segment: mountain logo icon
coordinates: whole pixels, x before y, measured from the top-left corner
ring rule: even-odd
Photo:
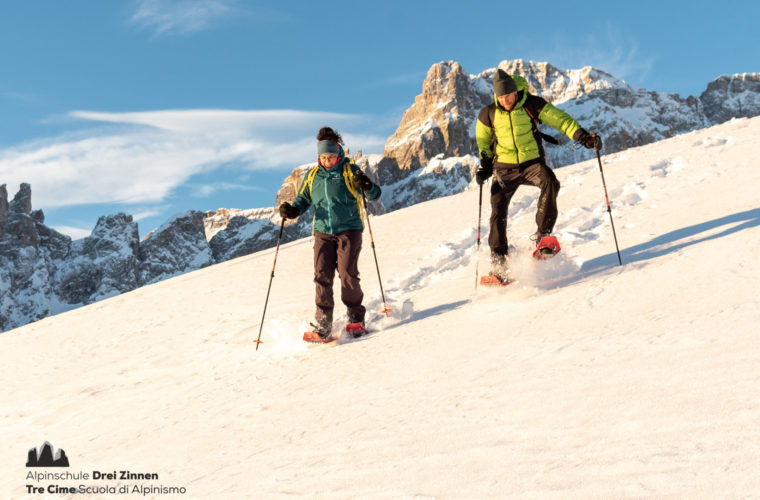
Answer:
[[[25,467],[69,467],[69,462],[64,450],[60,449],[54,454],[54,449],[51,443],[45,442],[43,446],[39,450],[35,448],[30,449],[28,453],[28,460]]]

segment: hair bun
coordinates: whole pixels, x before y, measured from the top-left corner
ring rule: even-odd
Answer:
[[[320,141],[325,140],[329,140],[342,145],[343,141],[342,137],[335,131],[329,127],[322,127],[319,131],[317,135],[317,140]]]

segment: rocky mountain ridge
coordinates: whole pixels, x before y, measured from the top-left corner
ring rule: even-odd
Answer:
[[[205,267],[272,246],[276,240],[273,208],[250,211],[226,211],[225,229],[207,234],[207,228],[212,227],[221,215],[196,211],[177,214],[140,241],[137,222],[129,215],[121,213],[100,217],[89,237],[75,241],[45,225],[43,210],[32,210],[32,193],[30,184],[22,184],[14,199],[9,203],[6,185],[0,186],[0,332],[55,314],[101,300],[190,271]],[[283,239],[288,242],[302,236],[304,224],[286,228]]]
[[[32,210],[31,186],[23,183],[11,203],[5,186],[0,186],[0,332],[41,318],[129,291],[141,286],[274,246],[280,219],[274,207],[246,210],[222,209],[212,212],[191,211],[174,216],[139,242],[137,223],[126,213],[100,217],[90,236],[76,241],[46,226],[42,210]],[[382,155],[357,155],[352,159],[384,188],[381,201],[371,203],[370,213],[378,214],[461,191],[472,185],[472,176],[478,165],[473,127],[479,110],[493,100],[491,83],[496,67],[471,76],[455,61],[433,64],[424,80],[421,93],[405,113],[395,133],[388,139]],[[604,140],[604,153],[612,153],[735,118],[760,115],[760,72],[718,77],[698,97],[656,92],[631,86],[609,74],[590,67],[574,70],[561,70],[549,64],[518,60],[501,62],[497,67],[526,78],[533,91],[567,112],[589,131],[599,131]],[[557,167],[588,159],[592,152],[573,146],[564,138],[565,147],[546,147],[549,165]],[[276,204],[293,199],[310,165],[299,166],[286,178],[276,197]],[[286,242],[311,234],[311,213],[287,223],[282,240]]]

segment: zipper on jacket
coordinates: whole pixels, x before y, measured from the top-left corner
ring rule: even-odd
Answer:
[[[327,190],[329,175],[328,171],[328,176],[325,178],[324,187],[325,198],[327,202],[328,219],[328,223],[330,228],[330,234],[334,234],[332,222],[332,210],[329,196],[328,195],[328,188]]]
[[[515,150],[517,162],[518,169],[519,169],[520,163],[519,155],[519,151],[518,147],[516,143],[516,136],[515,138],[513,123],[511,115],[511,111],[507,111],[509,117],[510,125],[510,131],[513,139],[513,143]]]

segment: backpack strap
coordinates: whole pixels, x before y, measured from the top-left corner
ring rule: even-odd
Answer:
[[[319,169],[319,164],[310,170],[306,176],[306,180],[303,185],[299,194],[303,193],[303,192],[308,186],[309,192],[309,197],[312,198],[312,190],[314,179]],[[312,236],[314,233],[314,227],[316,215],[316,210],[313,215],[312,226]]]
[[[306,177],[306,181],[303,186],[299,194],[303,193],[307,186],[309,190],[309,195],[311,198],[312,192],[312,188],[314,180],[320,166],[317,165],[311,169],[308,173]]]
[[[344,180],[349,191],[354,197],[356,200],[359,213],[363,228],[364,225],[364,208],[363,197],[358,192],[353,182],[354,176],[352,167],[357,166],[354,164],[349,162],[345,162],[343,168],[343,174]]]
[[[529,108],[525,106],[522,107],[526,112],[530,118],[533,126],[534,131],[539,135],[541,139],[551,144],[556,145],[561,145],[561,142],[553,136],[546,134],[542,132],[538,129],[538,120],[533,115]]]
[[[489,122],[492,134],[491,145],[490,145],[494,161],[495,161],[496,157],[496,147],[498,143],[498,139],[495,130],[495,120],[496,104],[492,104],[488,108],[488,112]]]

